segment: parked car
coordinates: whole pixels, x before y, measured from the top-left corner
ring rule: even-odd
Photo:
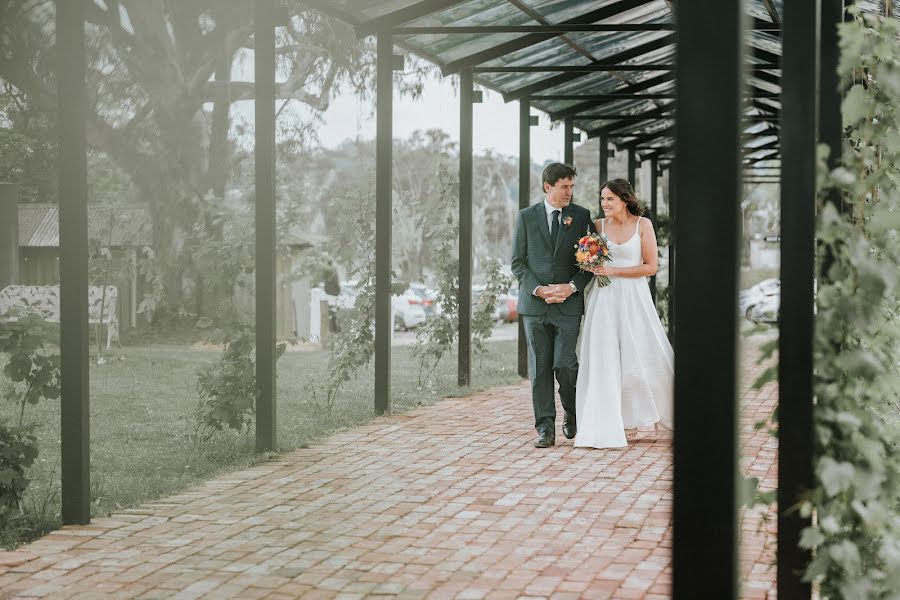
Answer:
[[[341,309],[349,309],[353,308],[359,291],[358,288],[359,282],[355,280],[340,282],[340,292],[336,299],[336,306]]]
[[[475,285],[472,289],[472,305],[473,313],[480,308],[482,301],[482,296],[485,290],[485,285]],[[492,313],[492,320],[499,321],[501,318],[501,309],[498,295],[498,302],[495,303]]]
[[[427,287],[423,284],[418,283],[414,283],[409,285],[417,299],[411,299],[411,303],[421,305],[425,312],[427,319],[439,313],[436,300],[437,295],[435,291]]]
[[[392,307],[394,314],[394,330],[405,331],[422,325],[426,320],[426,313],[420,302],[418,295],[409,288],[404,294],[392,296]]]
[[[778,314],[780,303],[780,294],[775,294],[766,297],[748,308],[745,314],[747,319],[756,324],[768,323],[769,324],[774,324],[778,322]]]
[[[512,289],[508,293],[502,294],[498,297],[498,304],[499,320],[505,322],[516,322],[518,317],[517,307],[518,303],[518,290]]]
[[[746,315],[749,309],[755,305],[773,296],[778,296],[780,293],[780,279],[775,278],[764,280],[751,287],[739,292],[739,307],[740,313]]]

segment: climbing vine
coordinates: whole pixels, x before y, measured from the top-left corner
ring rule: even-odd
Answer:
[[[900,28],[896,19],[865,15],[851,7],[852,20],[840,25],[841,44],[840,75],[848,89],[842,108],[846,140],[841,166],[829,172],[825,165],[827,149],[819,149],[819,188],[824,196],[838,190],[846,208],[840,212],[831,203],[821,202],[818,226],[820,260],[829,265],[818,281],[815,341],[815,487],[799,508],[802,514],[815,515],[813,525],[804,530],[800,545],[814,551],[804,577],[817,584],[822,599],[852,598],[859,599],[894,597],[900,587],[900,455],[897,451],[897,410],[900,393],[897,358],[900,347],[900,308],[896,294],[900,245],[897,232],[900,218],[900,102]]]

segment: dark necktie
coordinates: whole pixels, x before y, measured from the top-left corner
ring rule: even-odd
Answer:
[[[554,210],[552,213],[552,223],[550,232],[551,244],[554,249],[556,248],[559,231],[559,218],[560,210]]]

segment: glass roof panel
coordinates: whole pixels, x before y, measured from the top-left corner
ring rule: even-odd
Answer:
[[[478,66],[515,66],[582,65],[614,59],[626,65],[654,64],[667,65],[675,62],[675,45],[661,42],[674,35],[672,30],[633,32],[576,32],[545,38],[484,62]],[[461,26],[558,24],[573,19],[589,22],[584,16],[621,0],[464,0],[448,8],[422,16],[403,25],[410,26]],[[670,70],[578,73],[540,72],[475,73],[477,83],[506,94],[535,85],[534,95],[588,95],[614,92],[658,78],[660,83],[639,91],[643,93],[673,92],[675,86]],[[397,43],[409,51],[420,54],[442,66],[520,39],[535,40],[534,34],[524,33],[463,34],[440,34],[397,35]],[[353,15],[362,23],[417,4],[421,0],[330,0],[336,9]],[[597,22],[604,23],[673,23],[673,16],[667,0],[650,0],[644,4]],[[668,99],[621,98],[594,101],[594,106],[582,114],[640,114],[671,103]],[[747,14],[766,22],[774,21],[766,5],[774,6],[779,21],[783,10],[783,0],[747,0]],[[531,105],[553,115],[588,103],[582,99],[534,99]],[[780,36],[754,30],[749,37],[749,44],[758,50],[781,56]],[[639,122],[617,129],[616,135],[630,134],[637,135],[671,126],[672,119],[662,118],[647,122]],[[749,77],[749,83],[763,91],[779,92],[779,87],[774,79],[781,72],[769,71],[764,74]],[[611,123],[607,120],[583,120],[575,115],[576,127],[590,131]],[[760,106],[780,107],[779,99],[756,99]],[[884,10],[870,0],[857,0],[862,5],[872,4],[871,10]],[[643,47],[641,55],[622,59],[622,53],[632,53]],[[748,62],[759,63],[767,58],[748,57]],[[897,5],[900,11],[900,0],[893,0]]]

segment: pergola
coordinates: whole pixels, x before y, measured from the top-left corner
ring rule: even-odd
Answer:
[[[838,50],[836,24],[843,19],[844,0],[697,0],[679,3],[660,0],[306,0],[305,5],[352,24],[360,36],[377,36],[377,83],[375,413],[390,412],[392,72],[403,67],[393,49],[398,46],[436,63],[444,74],[460,76],[460,160],[459,385],[468,385],[471,373],[473,104],[481,99],[475,83],[520,103],[519,205],[529,206],[529,131],[532,107],[564,122],[565,162],[572,163],[576,128],[600,140],[599,180],[606,180],[609,143],[627,151],[630,181],[638,158],[651,161],[650,216],[655,219],[657,175],[668,169],[673,230],[669,272],[677,343],[675,391],[673,596],[679,599],[738,597],[737,457],[738,367],[736,310],[738,289],[741,184],[744,173],[759,163],[790,165],[777,176],[756,174],[752,180],[781,182],[782,206],[779,390],[778,593],[781,598],[810,598],[810,588],[799,575],[811,555],[797,546],[800,532],[810,519],[787,511],[813,483],[812,406],[816,142],[829,144],[833,165],[841,153],[840,93],[836,73]],[[64,523],[86,523],[90,516],[88,382],[87,272],[84,14],[81,1],[57,3],[57,40],[59,55],[60,188],[68,191],[61,205],[62,513]],[[257,449],[275,449],[275,28],[291,16],[276,0],[255,0],[256,145]],[[889,0],[860,3],[864,10],[891,15]],[[519,369],[525,376],[526,352],[520,324]]]

